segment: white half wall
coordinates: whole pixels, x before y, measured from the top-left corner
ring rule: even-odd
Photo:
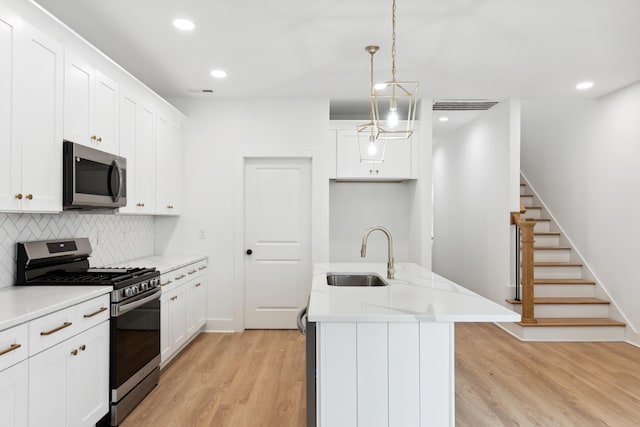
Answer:
[[[242,156],[288,157],[312,157],[312,262],[328,262],[329,210],[329,178],[327,162],[330,144],[329,123],[329,101],[322,99],[296,100],[262,99],[171,99],[172,103],[186,113],[188,118],[183,125],[183,213],[179,218],[156,218],[156,252],[167,254],[205,254],[209,256],[207,306],[208,330],[242,330],[244,323],[243,301],[244,297],[244,245],[242,233],[244,196],[242,191],[243,169]]]
[[[519,153],[519,100],[507,100],[498,104],[458,131],[434,142],[433,161],[434,219],[433,270],[471,290],[502,304],[512,280],[512,265],[515,254],[512,245],[512,228],[509,222],[509,213],[519,209],[519,177],[512,171],[519,170],[519,157],[513,153]]]
[[[547,101],[522,101],[522,171],[603,287],[628,323],[638,333],[640,326],[640,284],[638,279],[640,271],[640,223],[637,218],[640,211],[640,166],[640,82],[597,100]]]

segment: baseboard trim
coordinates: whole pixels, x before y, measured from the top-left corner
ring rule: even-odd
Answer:
[[[204,332],[209,333],[227,333],[242,332],[237,330],[236,329],[236,323],[234,319],[207,319],[206,326],[205,324]]]

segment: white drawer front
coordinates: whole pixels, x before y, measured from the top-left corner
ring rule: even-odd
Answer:
[[[0,332],[0,371],[1,371],[27,358],[29,353],[28,336],[28,324],[26,323]]]
[[[71,337],[80,331],[80,322],[78,318],[77,306],[73,306],[33,320],[29,324],[29,356],[34,355],[46,349]]]
[[[97,298],[87,301],[76,306],[81,330],[86,330],[110,318],[110,295],[106,294]]]

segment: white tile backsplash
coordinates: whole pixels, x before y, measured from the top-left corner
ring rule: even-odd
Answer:
[[[155,220],[153,216],[126,216],[122,215],[67,212],[60,214],[12,214],[0,213],[0,287],[12,286],[15,280],[16,260],[16,243],[26,241],[56,239],[74,237],[89,237],[93,251],[90,260],[91,267],[117,263],[126,260],[150,256],[154,254]]]

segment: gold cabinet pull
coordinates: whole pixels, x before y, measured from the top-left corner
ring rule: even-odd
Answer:
[[[86,344],[85,346],[84,344],[79,347],[79,348],[81,351],[85,351],[86,349]]]
[[[59,331],[72,325],[72,322],[64,322],[64,324],[51,330],[45,332],[41,332],[40,335],[43,336],[47,336]]]
[[[174,282],[170,280],[166,282],[161,284],[161,286],[165,286]]]
[[[186,277],[183,273],[182,275],[181,275],[177,277],[176,276],[174,280],[180,280]]]
[[[190,275],[198,272],[197,271],[195,268],[194,270],[193,270],[187,273]]]
[[[100,137],[98,137],[97,140],[98,142],[102,142],[102,138]]]
[[[173,301],[177,300],[178,296],[174,296],[169,299]]]
[[[15,195],[15,198],[19,200],[22,200],[23,196],[22,193],[19,193]]]
[[[89,314],[86,314],[82,317],[86,318],[90,318],[95,316],[107,310],[107,308],[105,307],[101,307],[101,308],[94,312]]]
[[[199,270],[203,270],[207,268],[206,266],[202,266],[197,269]]]
[[[195,286],[196,288],[201,286],[201,283],[197,283]]]
[[[33,195],[31,194],[27,194],[26,197],[26,199],[31,200],[33,199]]]
[[[16,350],[21,347],[21,344],[12,344],[10,347],[4,350],[0,351],[0,356],[4,355],[15,350]]]
[[[96,135],[92,135],[91,138],[91,139],[95,141],[97,138],[97,136]]]
[[[169,209],[173,209],[174,208],[173,205],[167,205],[168,210]]]
[[[143,207],[145,206],[144,203],[140,203],[142,202],[138,203],[135,205],[138,207]]]
[[[75,349],[71,351],[71,353],[74,357],[75,356],[78,354],[78,350],[76,349]]]

